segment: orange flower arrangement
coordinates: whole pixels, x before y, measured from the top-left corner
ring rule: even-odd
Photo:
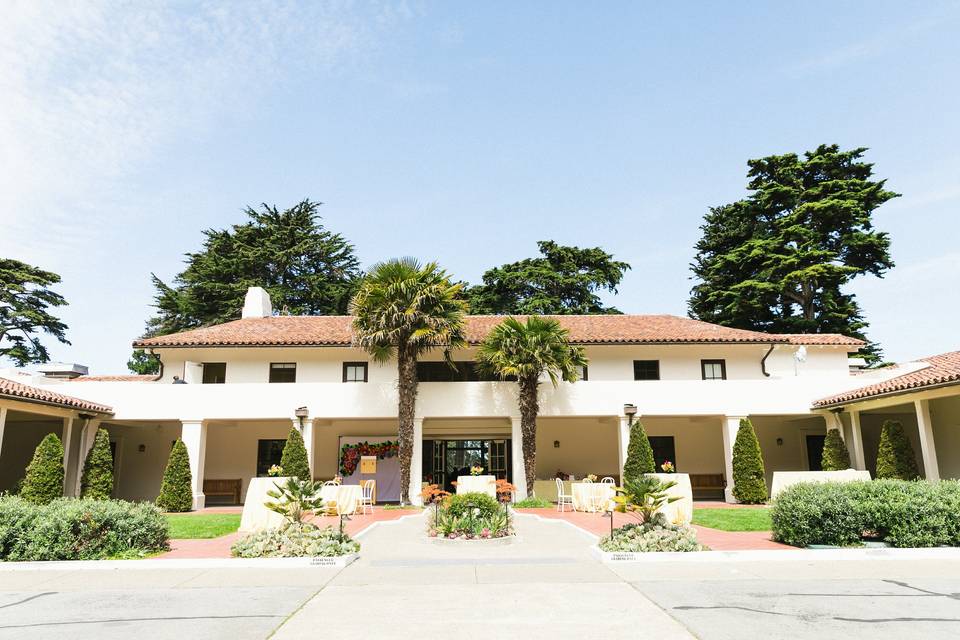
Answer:
[[[516,486],[504,479],[498,479],[496,482],[496,493],[500,502],[509,502],[513,494],[516,490]]]
[[[423,488],[421,492],[421,496],[425,505],[433,504],[441,501],[451,494],[444,490],[439,488],[439,485],[435,484],[430,484]]]

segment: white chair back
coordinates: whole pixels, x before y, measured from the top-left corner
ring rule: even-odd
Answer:
[[[326,487],[329,486],[338,486],[338,483],[332,480],[328,480],[330,481],[325,481],[322,486]]]
[[[372,478],[361,482],[362,497],[366,500],[372,500],[373,493],[375,482]]]
[[[606,476],[608,477],[604,477],[601,481],[602,484],[608,484],[615,485],[615,481],[613,477]]]
[[[556,483],[558,496],[563,495],[564,488],[563,483],[563,481],[559,478],[555,479]]]

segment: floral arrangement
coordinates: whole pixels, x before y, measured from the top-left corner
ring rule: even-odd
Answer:
[[[470,467],[470,476],[478,476],[482,474],[484,470],[483,466],[478,465],[474,465]]]
[[[435,504],[440,502],[445,498],[450,495],[450,493],[442,489],[436,484],[429,484],[422,489],[421,496],[425,505]]]
[[[568,473],[561,471],[563,470],[558,470],[555,475],[555,478],[565,481],[570,479],[570,475]]]
[[[500,506],[496,499],[484,493],[468,493],[449,496],[437,504],[435,512],[427,527],[427,536],[449,539],[479,540],[497,538],[513,535],[512,518],[508,510]]]
[[[351,476],[357,468],[362,456],[375,456],[379,459],[396,457],[399,452],[399,441],[378,442],[373,444],[365,441],[354,444],[346,444],[341,447],[339,471],[341,476],[346,477]]]
[[[663,472],[666,473],[675,473],[675,468],[672,462],[667,460],[660,465]]]
[[[267,471],[268,476],[273,477],[277,477],[282,476],[283,472],[283,468],[279,465],[273,464]]]
[[[599,477],[595,474],[588,474],[585,479],[588,482],[597,482],[598,478]]]
[[[505,503],[511,501],[512,496],[516,489],[516,487],[505,479],[496,479],[496,492],[498,500]]]

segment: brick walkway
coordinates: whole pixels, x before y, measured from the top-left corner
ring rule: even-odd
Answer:
[[[180,539],[170,540],[170,551],[157,557],[163,559],[230,558],[230,547],[242,534],[235,532],[220,537],[207,539]],[[355,536],[375,522],[395,520],[406,515],[417,514],[416,510],[389,509],[375,507],[372,514],[351,516],[349,521],[345,522],[345,530],[350,536]],[[190,513],[201,515],[215,513],[240,513],[243,507],[214,507]],[[339,518],[334,516],[314,518],[312,521],[319,526],[339,527]]]
[[[770,532],[729,532],[694,525],[699,542],[713,550],[721,551],[734,550],[795,550],[795,548],[775,542],[770,539]],[[611,527],[610,519],[603,514],[567,511],[559,512],[554,508],[547,509],[518,509],[518,512],[535,514],[545,518],[565,520],[591,533],[601,536],[608,535]],[[636,518],[628,514],[614,513],[613,527],[618,527],[631,522],[637,522]],[[697,503],[698,507],[719,505],[724,503]],[[727,505],[733,507],[738,505]]]

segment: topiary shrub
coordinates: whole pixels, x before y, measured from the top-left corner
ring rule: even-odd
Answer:
[[[283,450],[280,465],[283,469],[284,475],[289,476],[296,477],[302,480],[312,480],[311,474],[309,468],[309,461],[308,456],[302,435],[297,427],[292,427],[290,431]]]
[[[169,512],[181,512],[190,511],[193,506],[192,475],[190,470],[189,455],[185,445],[179,437],[172,447],[164,473],[159,496],[156,501],[157,506]]]
[[[764,503],[768,497],[765,479],[765,469],[759,443],[750,419],[744,418],[740,423],[733,450],[733,495],[738,502],[750,504]]]
[[[96,434],[93,446],[88,453],[85,461],[81,481],[81,497],[104,500],[110,499],[113,489],[113,459],[110,448],[109,435],[106,429],[99,428]]]
[[[503,510],[498,501],[494,498],[485,493],[475,492],[468,492],[470,493],[455,494],[448,497],[443,504],[443,508],[455,517],[460,517],[466,515],[476,509],[480,510],[479,517],[487,517]]]
[[[877,462],[876,475],[878,479],[888,478],[906,480],[911,480],[919,478],[919,473],[913,448],[900,422],[887,420],[883,423],[881,434]]]
[[[624,466],[623,473],[624,478],[621,478],[621,484],[625,483],[625,478],[638,478],[647,473],[654,473],[656,469],[652,448],[641,421],[634,421],[631,425],[627,456]]]
[[[27,468],[20,495],[25,499],[36,504],[46,504],[55,499],[63,496],[64,472],[63,464],[64,450],[60,438],[55,434],[51,433],[44,437],[36,449],[33,457]]]
[[[823,471],[839,471],[851,468],[849,452],[844,442],[838,429],[828,429],[824,442],[821,467]]]

